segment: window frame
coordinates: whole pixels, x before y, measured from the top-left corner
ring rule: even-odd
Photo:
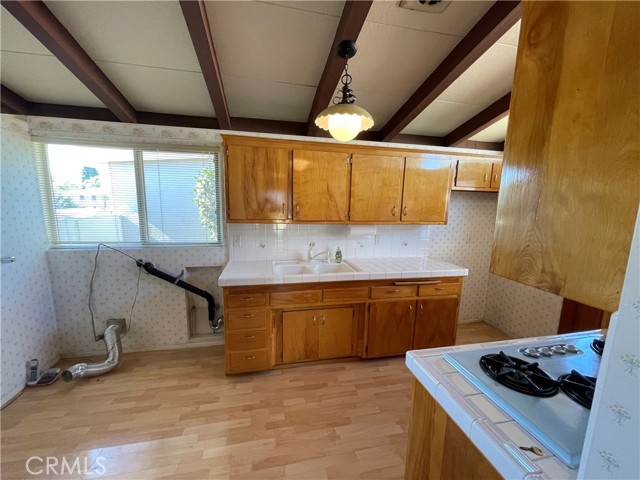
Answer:
[[[32,140],[32,146],[36,163],[38,182],[40,187],[41,201],[50,248],[59,249],[81,249],[92,248],[101,243],[105,243],[131,249],[142,248],[165,247],[177,248],[184,247],[224,247],[225,243],[224,211],[223,170],[222,146],[218,143],[207,147],[198,145],[184,145],[149,143],[140,143],[97,141],[70,138],[66,139],[40,137]],[[49,157],[47,148],[49,144],[124,149],[132,149],[134,159],[134,170],[140,234],[140,242],[117,242],[106,240],[82,243],[60,242],[57,225]],[[155,151],[164,152],[189,153],[204,153],[212,155],[216,174],[215,182],[216,190],[216,213],[218,241],[202,242],[149,242],[149,233],[147,211],[147,199],[145,185],[143,151]]]

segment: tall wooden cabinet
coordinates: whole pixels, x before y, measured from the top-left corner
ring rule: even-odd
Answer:
[[[617,311],[640,197],[640,55],[640,2],[566,2],[522,2],[522,20],[511,101],[509,126],[505,146],[501,192],[499,197],[491,267],[493,273],[605,311]]]

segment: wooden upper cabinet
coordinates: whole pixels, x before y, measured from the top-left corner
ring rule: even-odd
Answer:
[[[297,221],[340,222],[347,222],[348,207],[349,167],[348,163],[349,153],[328,152],[311,150],[293,150],[293,219]]]
[[[407,157],[405,164],[401,219],[404,222],[446,224],[448,207],[453,176],[452,159],[445,155],[428,154],[420,157]]]
[[[399,156],[383,156],[359,154],[353,154],[352,161],[350,207],[350,214],[349,219],[353,222],[399,222],[401,217],[404,158]]]
[[[249,146],[229,144],[227,148],[226,162],[227,196],[227,220],[231,222],[260,221],[284,221],[290,218],[289,196],[290,172],[289,158],[290,154],[288,149],[256,146]]]
[[[618,309],[640,197],[640,136],[640,65],[638,53],[640,42],[640,2],[522,2],[522,17],[503,166],[504,172],[498,204],[491,267],[493,273],[608,312]]]
[[[467,160],[458,159],[457,164],[454,186],[455,190],[497,191],[500,185],[502,166],[501,160]]]

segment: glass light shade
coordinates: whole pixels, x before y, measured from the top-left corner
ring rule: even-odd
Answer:
[[[373,118],[366,110],[354,104],[342,104],[333,105],[322,111],[315,120],[315,123],[318,127],[329,131],[333,138],[339,141],[349,141],[353,139],[362,131],[370,129],[374,124]]]

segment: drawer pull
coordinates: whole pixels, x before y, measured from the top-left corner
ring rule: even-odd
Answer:
[[[387,290],[387,293],[396,293],[400,291],[399,289],[395,289],[391,290]]]
[[[240,299],[242,301],[251,301],[255,300],[255,297],[245,297]]]
[[[435,287],[434,290],[438,291],[445,290],[445,287]]]
[[[252,339],[256,337],[253,335],[246,335],[241,338],[246,339]]]
[[[488,174],[485,174],[484,177],[484,183],[486,183],[488,178]]]
[[[250,356],[245,356],[244,355],[243,360],[252,360],[256,358],[255,354]]]
[[[242,318],[251,318],[255,316],[254,314],[245,314],[240,316]]]
[[[403,216],[407,216],[408,212],[407,214],[407,208],[405,205],[403,208]]]
[[[434,281],[402,281],[394,282],[394,285],[400,286],[407,285],[436,285],[442,283],[439,279]]]

